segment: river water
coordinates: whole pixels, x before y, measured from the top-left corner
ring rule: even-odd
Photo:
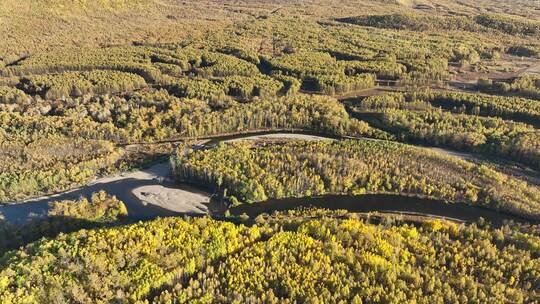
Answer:
[[[508,214],[498,212],[494,210],[476,206],[472,206],[462,203],[451,203],[440,200],[388,194],[356,195],[330,195],[317,197],[299,198],[274,199],[259,203],[253,204],[245,204],[230,209],[231,215],[240,215],[244,213],[248,215],[252,218],[258,215],[266,213],[270,214],[274,211],[283,211],[295,209],[301,207],[310,207],[323,208],[331,210],[346,210],[352,212],[366,213],[375,211],[385,213],[426,216],[436,218],[442,218],[459,222],[474,222],[483,217],[497,227],[501,225],[506,221],[525,222],[530,222],[530,220]]]
[[[493,210],[456,203],[447,203],[443,201],[405,196],[382,194],[354,196],[349,195],[302,198],[294,198],[275,200],[232,208],[231,213],[237,215],[244,213],[254,217],[262,213],[270,213],[275,210],[285,210],[310,206],[331,209],[343,209],[353,212],[389,212],[441,217],[459,221],[470,222],[477,220],[481,217],[495,224],[501,224],[504,220],[524,221],[524,219],[514,216],[497,212]],[[84,197],[89,197],[94,193],[102,190],[124,202],[127,208],[130,219],[137,220],[146,220],[158,217],[183,215],[184,213],[175,212],[159,206],[144,203],[133,194],[133,190],[145,186],[158,185],[162,188],[177,189],[209,197],[212,195],[195,187],[166,182],[169,172],[169,163],[161,163],[147,169],[111,177],[102,178],[78,189],[0,207],[0,211],[6,220],[15,223],[21,223],[31,218],[42,217],[46,216],[49,202],[61,200],[74,200]],[[260,132],[255,134],[226,136],[212,139],[204,143],[204,147],[210,147],[220,142],[254,138],[281,138],[311,140],[334,140],[336,137],[327,137],[311,133]],[[218,217],[222,215],[214,213]]]

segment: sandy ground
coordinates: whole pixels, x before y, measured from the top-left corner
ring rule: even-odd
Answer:
[[[157,216],[166,216],[177,215],[181,213],[174,211],[178,206],[171,205],[171,202],[163,199],[159,200],[151,200],[147,197],[148,203],[143,203],[140,198],[133,194],[133,190],[143,187],[156,187],[161,191],[174,193],[175,191],[182,191],[186,193],[193,193],[193,197],[206,196],[209,201],[210,194],[205,194],[194,189],[190,189],[186,187],[178,187],[169,180],[170,167],[168,162],[164,162],[155,165],[147,169],[135,171],[97,179],[80,188],[56,194],[31,199],[9,205],[0,206],[0,212],[9,222],[23,222],[31,218],[40,218],[45,217],[49,208],[49,203],[54,201],[69,200],[76,200],[82,197],[90,197],[94,192],[104,191],[109,194],[115,196],[126,204],[130,218],[139,219],[153,218]],[[182,209],[196,210],[198,215],[205,208],[199,209],[194,203],[193,208],[184,208]],[[179,196],[184,197],[192,198],[190,196]],[[207,201],[203,199],[199,202]],[[177,188],[185,188],[181,190]]]
[[[429,148],[424,148],[426,149],[444,154],[466,160],[470,161],[479,160],[479,158],[474,156],[474,155],[467,153],[454,151],[436,147],[427,147]]]
[[[168,210],[181,213],[196,214],[205,214],[209,211],[206,206],[210,201],[210,197],[206,195],[189,191],[187,190],[171,188],[167,188],[160,185],[152,185],[150,186],[143,186],[132,190],[132,192],[144,205],[149,204],[161,207]]]
[[[101,184],[109,184],[125,180],[132,179],[144,181],[158,180],[159,179],[164,180],[169,173],[170,167],[168,162],[164,162],[155,165],[147,169],[130,172],[122,173],[110,176],[103,177],[95,179],[84,186],[59,193],[29,199],[18,202],[8,202],[6,205],[36,202],[38,201],[49,200],[53,198],[61,198],[61,197],[71,193],[78,193],[91,186],[98,186]]]
[[[525,74],[526,74],[534,76],[540,76],[540,63],[533,65],[525,70],[524,73]]]
[[[152,180],[158,178],[165,178],[169,174],[170,168],[168,161],[163,163],[159,163],[147,169],[119,174],[114,176],[100,178],[93,181],[88,184],[91,185],[102,183],[108,183],[126,179],[148,180]]]
[[[223,142],[234,142],[244,140],[255,140],[272,139],[276,139],[299,140],[313,141],[324,140],[334,140],[334,139],[326,137],[311,135],[302,134],[282,133],[277,133],[273,134],[257,135],[235,139],[227,140]]]

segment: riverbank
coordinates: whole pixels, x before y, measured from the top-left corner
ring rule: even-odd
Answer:
[[[134,220],[144,220],[157,217],[185,215],[210,215],[222,218],[224,211],[215,212],[211,211],[215,204],[212,200],[213,194],[200,188],[172,182],[169,176],[170,167],[167,161],[145,169],[102,178],[96,180],[83,187],[55,195],[39,197],[14,204],[0,207],[0,211],[6,220],[15,223],[45,216],[50,202],[61,200],[75,200],[81,197],[89,197],[94,193],[102,190],[117,197],[125,203],[130,218]],[[274,200],[258,204],[241,206],[230,210],[232,214],[239,215],[243,213],[252,216],[276,210],[285,210],[310,206],[329,209],[341,209],[362,213],[375,211],[402,214],[419,215],[465,222],[475,221],[481,217],[494,222],[501,223],[505,220],[521,221],[521,218],[503,214],[495,211],[462,204],[450,204],[432,199],[382,194],[371,194],[362,196],[332,196],[320,198],[309,198]],[[255,134],[239,135],[230,135],[215,139],[200,140],[199,144],[201,149],[209,148],[220,142],[232,142],[240,140],[267,140],[271,141],[290,140],[306,140],[310,141],[333,140],[337,138],[304,133],[264,132]],[[472,155],[439,149],[435,149],[440,153],[468,160],[475,159]]]

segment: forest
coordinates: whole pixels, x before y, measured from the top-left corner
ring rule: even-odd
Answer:
[[[67,233],[84,229],[92,229],[125,223],[128,212],[123,202],[101,191],[93,194],[90,199],[83,198],[76,201],[54,201],[49,204],[47,213],[45,218],[38,218],[30,220],[21,225],[14,224],[2,219],[0,212],[0,255],[12,250],[16,249],[45,237],[51,238],[55,237],[61,233]]]
[[[275,129],[293,129],[341,135],[389,138],[394,136],[349,116],[344,105],[334,98],[368,89],[374,89],[380,79],[399,80],[409,83],[448,76],[448,61],[470,60],[500,51],[488,38],[476,39],[464,37],[459,41],[449,40],[439,34],[430,36],[420,33],[414,37],[381,29],[376,31],[359,26],[352,28],[340,22],[317,22],[310,20],[298,20],[284,16],[272,16],[253,23],[247,23],[177,45],[136,45],[70,48],[64,48],[54,52],[39,52],[0,68],[2,79],[0,90],[0,137],[8,143],[4,153],[15,155],[19,153],[13,142],[20,142],[47,151],[52,140],[56,146],[73,139],[91,148],[93,141],[108,141],[113,145],[183,139],[203,136]],[[12,168],[1,184],[2,201],[10,201],[43,193],[49,193],[83,184],[92,176],[113,170],[122,160],[122,148],[116,147],[118,151],[108,155],[107,161],[99,160],[93,150],[89,156],[99,164],[99,169],[80,156],[76,172],[69,173],[61,170],[58,164],[49,166],[46,173]],[[321,41],[314,41],[311,36],[319,36]],[[75,162],[70,157],[69,166]],[[535,160],[527,154],[525,158]]]
[[[483,32],[493,30],[512,35],[535,36],[540,35],[540,22],[521,18],[514,18],[505,16],[498,14],[482,14],[474,16],[454,16],[446,17],[411,14],[393,14],[389,15],[375,15],[346,18],[342,19],[343,22],[347,22],[359,25],[383,28],[404,29],[415,31],[441,31],[439,30],[454,31]]]
[[[537,168],[540,163],[540,145],[538,129],[537,130],[540,105],[537,101],[514,97],[485,96],[459,93],[428,92],[396,93],[369,97],[351,105],[358,118],[364,117],[374,126],[393,134],[404,141],[413,142],[422,142],[429,145],[449,147],[457,150],[478,152],[483,154],[499,156]]]
[[[29,143],[22,140],[10,140],[0,142],[0,202],[7,202],[30,197],[49,192],[63,191],[87,182],[102,171],[114,165],[117,160],[122,156],[122,151],[114,147],[111,143],[104,141],[95,141],[75,140],[62,137],[57,137],[36,139],[29,136]]]
[[[193,150],[188,146],[180,146],[171,160],[173,175],[180,181],[214,185],[226,189],[232,204],[262,202],[270,198],[299,197],[346,193],[358,195],[369,193],[397,193],[423,196],[455,202],[464,202],[474,205],[479,205],[533,218],[539,218],[540,214],[538,203],[540,196],[540,189],[536,186],[498,171],[484,164],[477,164],[424,149],[386,141],[368,140],[344,140],[333,142],[298,142],[261,146],[249,142],[224,144],[209,150]]]
[[[536,76],[532,76],[526,75],[515,79],[510,83],[503,81],[494,81],[490,79],[485,79],[479,80],[478,87],[479,85],[479,89],[485,92],[493,94],[510,94],[514,95],[521,96],[532,99],[540,100],[540,77]]]
[[[25,92],[34,95],[39,95],[46,99],[60,99],[69,96],[82,96],[86,94],[92,94],[99,95],[132,91],[140,89],[146,86],[145,81],[139,76],[132,74],[113,71],[92,71],[90,72],[68,72],[57,75],[43,75],[33,76],[29,78],[22,78],[18,86]]]
[[[376,302],[395,303],[406,301],[421,303],[437,303],[470,301],[504,303],[529,303],[538,298],[540,238],[538,226],[512,223],[496,229],[484,224],[463,225],[437,220],[415,223],[400,221],[384,221],[376,223],[341,212],[311,209],[258,217],[250,226],[201,218],[197,219],[165,218],[142,223],[62,234],[52,239],[44,239],[4,255],[0,260],[0,300],[4,303],[22,303],[59,301],[82,303],[90,301],[96,303],[124,302],[149,303],[222,302],[286,303],[301,302],[310,303],[331,302],[355,303]]]

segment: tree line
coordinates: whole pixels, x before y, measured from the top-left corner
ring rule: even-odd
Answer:
[[[41,138],[30,143],[22,141],[15,141],[4,138],[0,141],[1,152],[0,171],[0,202],[6,202],[18,200],[46,193],[51,193],[61,191],[84,184],[100,172],[114,165],[118,159],[122,156],[122,152],[109,142],[101,141],[88,141],[80,139],[62,137],[54,138]]]
[[[408,14],[394,13],[396,14],[374,15],[369,15],[339,19],[340,21],[358,25],[401,30],[424,31],[432,31],[437,32],[442,30],[447,31],[467,31],[475,33],[483,33],[494,30],[511,35],[536,36],[540,34],[540,22],[524,19],[526,18],[509,17],[498,14],[482,14],[474,16],[442,16],[422,14]]]
[[[536,121],[540,112],[536,101],[519,98],[513,98],[456,93],[413,93],[400,93],[366,98],[353,107],[358,114],[368,120],[375,126],[395,135],[402,140],[414,142],[421,142],[430,145],[450,147],[459,150],[477,152],[499,156],[511,160],[521,162],[536,168],[540,160],[540,133],[535,127],[527,124],[503,119],[490,115],[508,118],[517,118],[524,121]],[[442,106],[452,112],[433,107]],[[489,116],[482,118],[481,114]]]
[[[382,133],[371,128],[365,123],[350,118],[345,109],[336,99],[325,96],[298,95],[260,99],[246,104],[232,100],[217,100],[210,102],[194,99],[179,98],[170,95],[165,90],[130,93],[124,97],[110,96],[99,96],[68,99],[57,102],[48,102],[19,106],[15,112],[0,112],[0,120],[4,123],[1,128],[8,137],[26,139],[24,138],[57,135],[106,140],[118,143],[150,141],[231,133],[253,130],[276,129],[298,129],[316,131],[332,134],[364,135],[382,136]],[[45,106],[51,107],[46,115],[24,115]]]
[[[463,202],[534,218],[539,218],[540,210],[537,203],[540,198],[540,190],[534,186],[489,167],[447,156],[440,153],[391,142],[367,140],[344,140],[335,142],[306,142],[302,141],[279,144],[258,145],[249,141],[236,144],[224,144],[212,149],[192,151],[189,146],[179,146],[176,153],[171,159],[173,176],[180,181],[210,184],[225,190],[231,203],[247,203],[262,202],[271,198],[305,197],[329,194],[339,194],[392,193],[421,196],[453,202]]]
[[[113,94],[135,91],[148,86],[142,77],[134,74],[115,71],[103,71],[97,70],[89,72],[67,72],[59,74],[33,76],[22,78],[18,86],[22,90],[28,94],[35,95],[39,95],[46,99],[52,100],[64,98],[70,96],[78,97],[88,94],[94,95]]]
[[[24,223],[12,223],[5,220],[0,220],[0,256],[11,250],[14,250],[38,240],[44,237],[50,238],[55,237],[59,234],[73,232],[82,229],[91,229],[105,227],[123,222],[128,214],[127,210],[123,202],[102,192],[93,193],[90,199],[84,198],[74,201],[69,200],[63,201],[56,201],[49,203],[47,214],[43,219],[30,219]]]
[[[527,75],[516,78],[511,82],[498,81],[494,81],[487,79],[480,79],[478,82],[478,88],[483,91],[488,93],[497,94],[501,94],[506,95],[511,94],[533,99],[540,100],[540,77],[536,77]]]

